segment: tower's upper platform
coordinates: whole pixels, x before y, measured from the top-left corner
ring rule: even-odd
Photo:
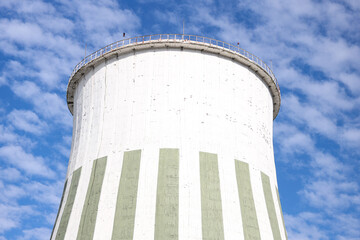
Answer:
[[[67,102],[70,112],[73,113],[74,95],[76,87],[82,75],[86,73],[88,69],[93,67],[102,60],[130,52],[139,50],[155,48],[167,48],[165,47],[192,49],[218,54],[222,56],[227,57],[246,66],[257,74],[264,82],[268,87],[273,100],[273,118],[275,119],[280,109],[281,98],[279,85],[275,76],[269,66],[262,61],[261,59],[247,51],[237,46],[221,41],[205,37],[193,35],[173,34],[157,34],[130,38],[118,41],[108,45],[87,56],[80,62],[76,65],[69,79],[67,90]]]

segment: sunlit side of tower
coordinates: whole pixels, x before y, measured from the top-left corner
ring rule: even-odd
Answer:
[[[114,43],[90,55],[76,66],[68,84],[67,97],[68,106],[73,116],[73,133],[70,159],[62,198],[51,238],[52,240],[69,239],[165,239],[287,239],[278,191],[273,149],[273,122],[280,109],[280,91],[275,77],[268,66],[255,56],[235,46],[220,41],[198,36],[165,34],[133,38]]]

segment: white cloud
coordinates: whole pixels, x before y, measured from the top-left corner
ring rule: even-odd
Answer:
[[[55,123],[61,123],[66,126],[70,127],[72,123],[71,118],[71,114],[70,114],[65,101],[64,98],[60,98],[56,93],[44,92],[35,84],[32,82],[26,81],[21,83],[19,82],[15,82],[12,89],[17,96],[24,99],[31,101],[35,108],[36,112],[48,119],[52,119]]]
[[[345,173],[350,170],[346,166],[333,156],[329,154],[325,154],[319,151],[312,154],[313,161],[311,162],[312,167],[316,168],[314,171],[314,175],[318,177],[320,176],[325,177],[329,177],[332,179],[342,179],[344,178],[346,174]]]
[[[30,148],[34,147],[35,143],[28,138],[24,136],[18,134],[14,132],[14,128],[13,130],[9,125],[9,127],[3,126],[5,125],[0,124],[0,143],[13,144],[18,145],[25,146],[28,148]]]
[[[51,234],[51,229],[42,227],[40,228],[36,228],[23,230],[23,236],[17,239],[22,240],[28,240],[33,239],[42,240],[49,239],[49,237]]]
[[[323,221],[321,215],[312,213],[305,212],[294,216],[285,214],[284,216],[288,234],[288,238],[292,240],[324,240],[329,239],[326,232],[320,229],[317,225],[313,223],[313,220],[316,219],[316,221]]]
[[[51,88],[57,87],[63,76],[70,76],[72,68],[77,59],[81,57],[83,53],[82,47],[68,35],[71,31],[72,21],[59,17],[56,19],[47,15],[39,17],[39,19],[32,21],[25,21],[17,19],[0,19],[0,30],[3,34],[0,37],[0,42],[1,50],[10,55],[20,58],[22,62],[27,62],[15,70],[17,71],[7,71],[7,78],[18,77],[20,72],[23,75],[27,74],[27,77],[37,77],[42,83]],[[51,23],[50,18],[56,20],[56,24],[51,26],[45,25]]]
[[[240,10],[250,9],[258,15],[258,23],[254,29],[249,30],[243,25],[236,23],[230,14],[219,13],[215,15],[209,10],[215,6],[205,7],[199,4],[194,6],[197,11],[196,19],[201,26],[206,24],[219,28],[218,36],[232,43],[240,40],[242,46],[251,50],[262,58],[274,60],[275,74],[279,74],[280,87],[282,82],[285,84],[281,86],[288,88],[295,87],[302,90],[304,94],[309,95],[314,103],[319,104],[323,107],[345,110],[352,110],[355,106],[353,100],[344,93],[337,83],[328,81],[318,82],[308,80],[309,77],[304,74],[288,75],[292,60],[300,59],[311,67],[324,72],[328,77],[345,83],[347,87],[359,85],[358,81],[344,79],[344,73],[352,74],[350,69],[359,69],[358,64],[360,60],[360,48],[352,43],[346,41],[343,37],[343,32],[355,32],[352,26],[355,14],[345,10],[341,4],[332,2],[318,2],[307,0],[298,5],[298,1],[269,1],[265,0],[255,4],[250,1],[243,1],[239,3]],[[324,36],[319,33],[320,28],[331,32],[334,36]],[[342,32],[333,32],[335,28]],[[336,18],[334,18],[334,12],[336,12]]]
[[[39,135],[44,133],[47,129],[47,125],[45,121],[40,120],[38,116],[33,112],[28,110],[20,110],[14,109],[8,116],[8,121],[14,126],[18,129],[35,134]]]
[[[11,60],[7,62],[6,62],[4,67],[6,70],[4,73],[3,71],[0,77],[0,86],[3,85],[8,85],[14,78],[21,77],[32,77],[36,75],[36,73],[25,66],[20,62],[16,60]],[[21,72],[20,70],[21,68]]]
[[[360,219],[355,217],[350,214],[344,214],[344,213],[335,216],[334,227],[341,229],[345,234],[343,236],[339,234],[339,235],[336,236],[337,239],[342,240],[358,240],[360,236],[360,228],[357,226],[360,226]]]
[[[2,179],[8,181],[16,181],[22,178],[20,171],[19,172],[16,168],[12,168],[10,167],[8,168],[0,168],[0,179]]]
[[[36,17],[36,22],[42,27],[48,31],[50,31],[54,34],[60,34],[64,35],[70,34],[74,31],[76,26],[74,22],[71,20],[64,17],[62,17],[51,15],[42,15]]]
[[[352,10],[356,11],[354,10],[360,10],[360,2],[356,0],[344,0],[344,2],[346,2],[352,9]]]
[[[358,128],[347,128],[349,129],[344,129],[344,131],[342,133],[342,139],[346,141],[347,144],[352,146],[355,147],[359,147],[360,145],[360,129]]]
[[[312,154],[315,150],[314,145],[315,145],[314,141],[308,133],[301,131],[295,126],[291,124],[275,122],[274,125],[274,137],[276,141],[281,147],[281,152],[289,154],[293,154],[297,152],[304,153]]]
[[[355,103],[351,97],[347,96],[344,90],[340,87],[338,83],[333,81],[332,82],[328,81],[318,82],[311,81],[307,81],[304,79],[297,87],[307,94],[311,98],[311,102],[316,104],[320,107],[325,109],[323,111],[334,113],[337,111],[345,110],[346,111],[354,109],[356,107]]]
[[[17,142],[17,141],[20,137],[18,135],[11,131],[9,129],[2,125],[0,125],[0,142],[2,143]]]
[[[359,219],[355,218],[349,214],[336,214],[329,216],[325,216],[320,213],[306,212],[301,212],[295,215],[284,214],[284,217],[288,234],[288,238],[292,240],[325,240],[330,239],[345,240],[355,240],[359,239],[360,231],[358,227],[360,223]],[[327,228],[323,229],[325,225]],[[336,233],[337,231],[342,233]]]
[[[0,203],[0,233],[3,233],[8,230],[19,227],[21,223],[21,220],[25,218],[30,215],[33,215],[38,214],[33,210],[32,206],[28,206],[24,205],[22,206],[6,204]]]
[[[354,95],[359,96],[360,94],[360,83],[358,74],[345,72],[340,72],[337,79],[346,85],[347,87]]]
[[[45,203],[57,207],[60,201],[59,190],[63,188],[63,181],[58,181],[51,183],[44,183],[36,181],[31,181],[33,182],[26,183],[22,185],[22,188],[31,194],[29,197],[36,200],[39,203]]]
[[[35,83],[29,81],[26,81],[22,82],[15,82],[12,89],[16,95],[25,99],[29,99],[34,98],[40,96],[41,92],[39,88]]]
[[[130,36],[135,33],[136,29],[140,26],[140,21],[138,17],[130,10],[126,9],[121,9],[119,5],[114,1],[111,0],[107,1],[77,1],[77,9],[81,20],[81,24],[85,27],[86,32],[87,40],[92,43],[99,47],[101,47],[106,44],[119,40],[123,32],[127,32],[129,37]]]
[[[178,19],[177,20],[177,16],[174,12],[166,11],[160,11],[158,10],[154,12],[154,15],[161,21],[163,21],[168,22],[175,25],[181,25],[182,27],[183,21],[184,20]]]
[[[6,85],[7,83],[6,78],[4,76],[0,76],[0,88],[2,85]]]
[[[70,135],[66,136],[63,136],[63,140],[65,145],[70,146],[71,146],[72,140],[72,136]]]
[[[32,175],[36,175],[48,178],[55,178],[55,172],[50,169],[46,164],[46,163],[42,157],[38,157],[31,154],[32,153],[27,153],[19,146],[11,145],[0,147],[0,156],[2,161],[24,171],[27,174]]]
[[[1,202],[6,203],[12,203],[17,200],[25,196],[26,194],[26,193],[22,187],[10,184],[8,184],[4,185],[1,181],[0,183],[0,193],[1,191],[0,198]]]
[[[25,14],[30,14],[49,13],[53,13],[55,12],[55,8],[50,4],[38,0],[26,1],[17,0],[13,0],[11,1],[4,1],[0,3],[0,7],[4,7],[17,11],[18,13]]]
[[[2,33],[0,39],[5,40],[13,41],[13,42],[27,46],[39,45],[45,43],[46,39],[42,30],[39,26],[33,23],[22,22],[18,20],[0,19],[0,30]]]
[[[350,207],[351,206],[359,205],[360,196],[358,193],[359,186],[354,182],[345,182],[329,180],[313,180],[307,185],[306,185],[304,190],[300,191],[300,194],[304,196],[308,201],[309,204],[322,209],[330,214],[341,211]]]
[[[71,144],[67,145],[57,144],[54,146],[59,152],[60,153],[64,156],[64,157],[69,158],[70,154],[70,150]]]
[[[307,59],[310,65],[319,67],[323,71],[328,74],[332,77],[336,78],[338,75],[338,73],[348,70],[352,68],[358,68],[357,64],[360,60],[360,49],[358,46],[350,45],[343,39],[337,40],[336,41],[329,39],[321,39],[315,46],[312,50],[313,50],[313,55]]]
[[[71,74],[71,70],[84,54],[84,45],[88,42],[88,49],[92,46],[101,47],[121,38],[122,32],[133,33],[140,24],[139,18],[130,10],[121,8],[116,1],[60,1],[56,8],[63,9],[69,7],[74,13],[67,16],[62,12],[56,11],[52,4],[41,1],[36,1],[26,2],[17,0],[10,3],[1,3],[2,6],[20,15],[10,19],[0,18],[0,49],[5,53],[20,59],[22,63],[16,71],[7,71],[6,75],[0,74],[1,84],[5,84],[7,79],[11,79],[19,76],[19,73],[32,73],[26,76],[32,77],[51,89],[56,88],[65,90],[66,84],[58,84]],[[74,38],[74,31],[79,37],[80,41]]]
[[[295,122],[304,124],[311,129],[319,133],[332,139],[337,135],[337,126],[333,119],[325,115],[314,106],[309,104],[300,103],[300,100],[294,95],[287,96],[283,96],[282,101],[283,106],[284,110],[291,119]]]

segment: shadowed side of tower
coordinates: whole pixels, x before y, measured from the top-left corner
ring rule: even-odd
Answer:
[[[63,197],[51,239],[260,239],[287,239],[278,192],[272,140],[273,122],[280,108],[280,92],[275,78],[270,69],[258,58],[239,48],[223,42],[198,36],[164,34],[157,37],[146,36],[126,40],[112,44],[90,55],[76,67],[68,85],[67,101],[74,118],[72,147]]]

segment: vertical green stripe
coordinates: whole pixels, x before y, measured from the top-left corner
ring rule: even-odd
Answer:
[[[93,235],[94,233],[99,201],[101,193],[102,185],[107,161],[107,157],[104,157],[93,161],[93,165],[84,205],[82,212],[78,233],[77,240],[88,240],[93,239]]]
[[[200,152],[200,174],[201,196],[202,223],[202,231],[203,239],[210,239],[223,240],[224,238],[221,197],[220,189],[220,185],[217,154],[215,154]]]
[[[235,160],[235,166],[236,176],[238,188],[238,192],[240,205],[242,220],[244,235],[244,240],[260,240],[260,233],[258,223],[253,195],[250,177],[249,167],[248,163],[243,162],[241,161]]]
[[[112,236],[113,240],[117,239],[128,240],[133,239],[135,216],[137,196],[139,174],[141,154],[141,150],[136,150],[134,151],[129,151],[124,153],[121,175],[120,180],[118,191],[116,207]]]
[[[59,215],[62,205],[63,201],[66,188],[67,182],[67,180],[66,180],[64,185],[61,199],[57,214],[55,221],[55,223],[53,227],[50,239],[51,240],[54,232],[55,228]]]
[[[285,234],[286,239],[288,239],[286,230],[284,220],[283,213],[280,200],[278,188],[276,186],[277,197],[280,211],[281,211],[282,222]]]
[[[59,240],[60,240],[64,239],[67,228],[67,227],[72,209],[77,191],[77,189],[81,173],[81,167],[74,171],[72,176],[71,183],[69,191],[66,202],[65,207],[63,211],[58,230],[57,231],[56,238],[54,239]]]
[[[271,190],[270,180],[268,176],[262,172],[261,173],[262,183],[267,209],[270,222],[274,240],[281,240],[280,232],[277,218],[275,210],[275,207]]]
[[[160,149],[159,162],[158,172],[157,193],[156,205],[155,228],[155,239],[157,240],[178,239],[178,222],[179,188],[179,149]]]

